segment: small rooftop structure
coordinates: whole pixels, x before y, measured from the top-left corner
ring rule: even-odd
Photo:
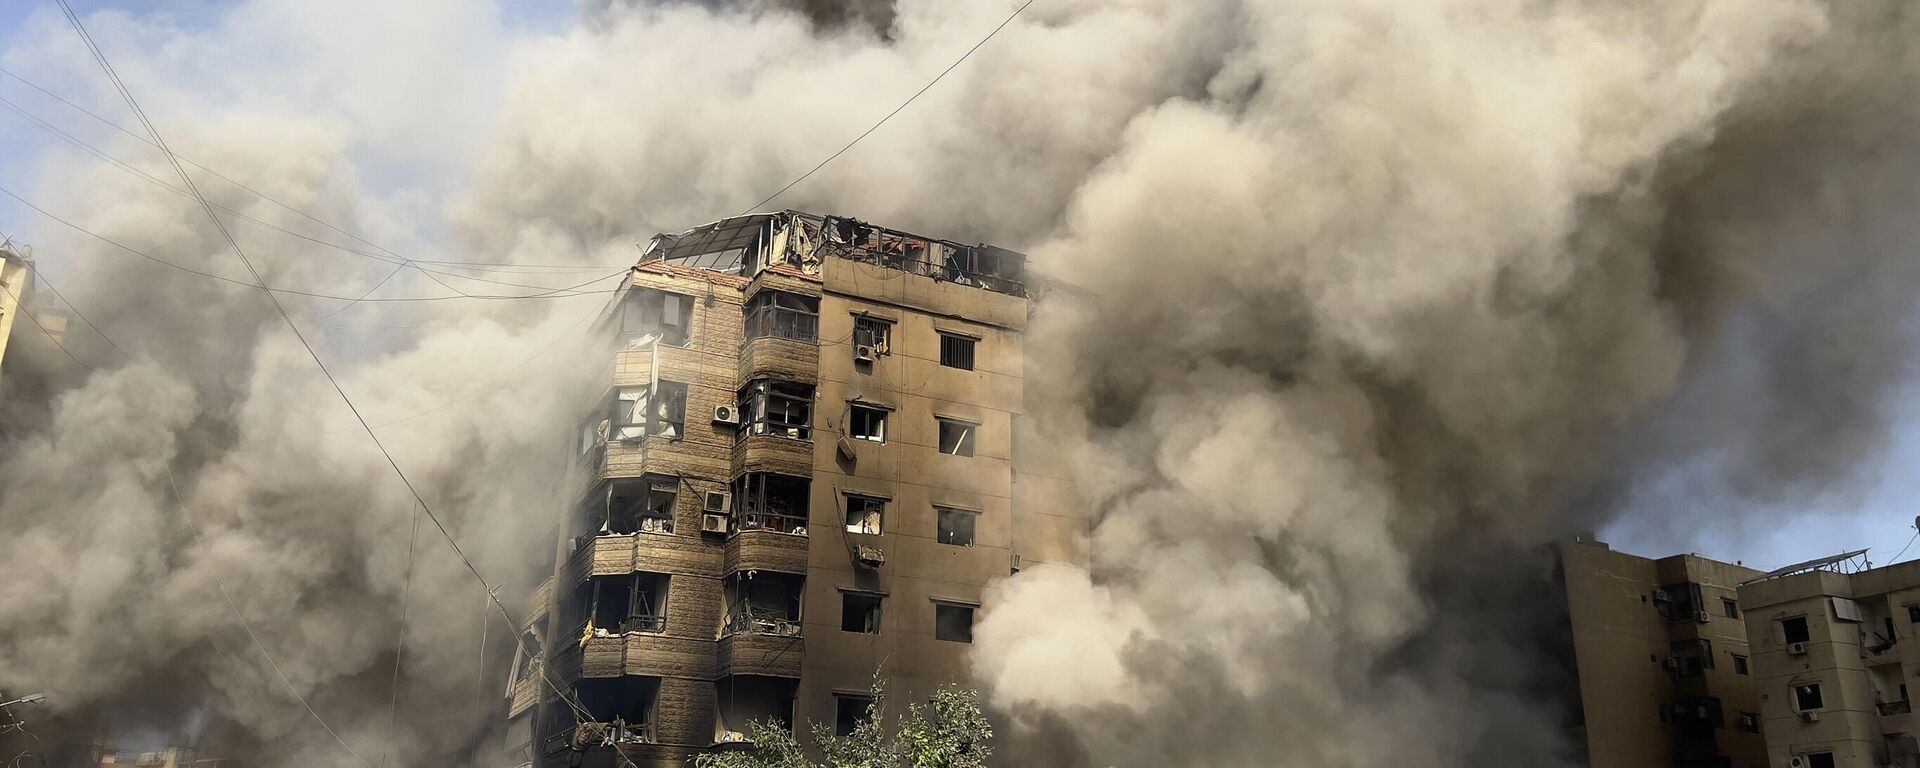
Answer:
[[[822,259],[831,257],[863,262],[1010,295],[1026,297],[1024,254],[985,244],[969,245],[921,236],[868,223],[851,217],[786,211],[735,216],[679,232],[657,235],[647,244],[641,262],[659,262],[750,277],[764,270],[786,264],[807,275],[817,276]]]
[[[1757,582],[1786,577],[1803,573],[1823,570],[1846,574],[1855,573],[1866,570],[1869,566],[1864,557],[1869,550],[1860,549],[1789,565],[1766,573],[1741,583],[1741,586]]]

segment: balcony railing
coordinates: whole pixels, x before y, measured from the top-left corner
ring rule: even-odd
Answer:
[[[1904,700],[1889,702],[1877,702],[1877,707],[1881,715],[1885,715],[1906,714],[1911,712],[1911,701],[1902,699]]]
[[[802,516],[790,515],[768,512],[748,512],[742,514],[739,530],[764,530],[799,536],[807,536],[806,518]]]
[[[574,745],[579,748],[602,747],[611,747],[616,745],[653,743],[654,740],[650,723],[628,723],[618,717],[610,722],[590,722],[577,724],[574,734]]]
[[[586,623],[581,624],[575,633],[583,641],[592,638],[608,638],[627,633],[659,633],[665,631],[666,619],[665,615],[631,615],[620,620],[617,625],[604,627]]]
[[[725,626],[725,635],[747,634],[793,637],[801,635],[801,626],[798,622],[780,618],[774,618],[763,615],[756,616],[741,612],[730,617]]]

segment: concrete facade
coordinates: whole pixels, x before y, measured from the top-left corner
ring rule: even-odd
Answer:
[[[17,317],[23,309],[30,294],[30,282],[32,271],[25,249],[16,247],[9,241],[0,243],[0,377],[4,377],[7,351]]]
[[[573,485],[581,494],[559,527],[552,577],[528,598],[527,629],[545,652],[516,662],[509,690],[508,764],[571,765],[683,765],[690,755],[743,740],[749,721],[836,723],[880,672],[895,703],[923,700],[939,685],[967,681],[966,654],[987,583],[1035,562],[1085,565],[1088,520],[1062,467],[1054,466],[1025,418],[1023,333],[1030,310],[1018,254],[911,235],[844,218],[785,212],[739,217],[655,239],[602,326],[614,337],[605,398],[585,420]],[[584,726],[539,677],[544,672],[590,710]]]
[[[1740,599],[1750,607],[1745,621],[1754,645],[1770,764],[1778,768],[1812,768],[1920,765],[1909,687],[1920,674],[1920,561],[1847,574],[1835,571],[1839,560],[1801,572],[1754,581],[1739,588]]]
[[[1651,559],[1618,552],[1588,537],[1556,546],[1564,591],[1579,698],[1572,735],[1592,768],[1645,768],[1650,766],[1761,768],[1767,765],[1759,695],[1737,585],[1760,574],[1755,570],[1688,554]]]

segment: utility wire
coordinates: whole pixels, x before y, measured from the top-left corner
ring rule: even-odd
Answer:
[[[5,187],[0,185],[0,193],[53,221],[128,253],[169,268],[195,275],[248,288],[261,289],[274,293],[346,302],[420,302],[470,299],[487,300],[548,299],[612,293],[625,289],[581,290],[584,286],[627,273],[627,268],[570,286],[545,290],[539,293],[512,295],[469,294],[444,296],[383,297],[369,298],[364,293],[361,297],[346,296],[270,286],[229,277],[187,266],[154,256],[93,231],[52,213]]]
[[[380,760],[380,768],[385,768],[392,751],[397,710],[397,703],[400,692],[400,675],[404,652],[410,590],[415,561],[415,546],[420,516],[416,508],[410,516],[411,523],[408,542],[407,563],[401,597],[400,614],[392,676],[390,683],[391,692],[387,730],[387,743]]]
[[[250,260],[205,199],[99,48],[67,1],[56,0],[80,37],[158,147],[200,202],[203,210],[278,312],[322,373],[427,516],[476,580],[483,586],[500,614],[515,631],[517,649],[525,645],[518,632],[519,626],[506,606],[410,480],[310,344],[272,290],[268,289]],[[571,694],[558,686],[542,668],[542,678],[574,712],[577,717],[591,716]]]
[[[422,266],[381,246],[369,243],[377,252],[342,245],[277,225],[230,207],[214,203],[214,208],[239,220],[321,246],[357,256],[417,270],[429,279],[455,293],[466,294],[461,290],[448,285],[436,275],[477,282],[511,287],[545,289],[549,287],[486,278]],[[123,172],[180,196],[193,199],[188,191],[157,177],[82,140],[34,115],[6,98],[0,96],[0,107],[5,107],[47,132]],[[242,187],[256,196],[311,219],[350,237],[354,236],[250,188]],[[584,269],[599,269],[596,265]]]
[[[764,199],[736,215],[744,215],[758,210],[808,178],[845,153],[862,140],[873,133],[938,83],[989,41],[1032,4],[1035,0],[1026,1],[983,38],[971,47],[937,76],[882,118],[817,165]]]
[[[1887,562],[1888,565],[1897,563],[1899,559],[1913,544],[1916,539],[1920,539],[1920,525],[1917,525],[1915,535],[1909,539],[1906,545]]]
[[[180,160],[245,191],[357,241],[398,257],[394,252],[271,197],[211,168],[181,155]],[[154,146],[152,140],[136,133],[12,71],[0,67],[0,74],[17,81],[121,133],[150,146]],[[556,270],[573,270],[596,269],[600,267],[588,265],[535,264],[407,259],[417,265],[423,263],[471,268],[492,267],[520,267]],[[37,122],[41,122],[16,106],[15,110]]]

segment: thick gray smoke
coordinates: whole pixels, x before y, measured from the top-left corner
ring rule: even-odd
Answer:
[[[1895,2],[1238,2],[1042,0],[910,110],[777,203],[1032,250],[1036,266],[1091,293],[1043,306],[1032,337],[1035,415],[1075,461],[1096,519],[1091,573],[1035,568],[1002,584],[977,634],[976,671],[993,704],[1060,759],[1132,766],[1555,764],[1563,753],[1534,655],[1535,543],[1617,511],[1664,461],[1712,460],[1715,491],[1778,499],[1829,487],[1879,441],[1881,394],[1904,374],[1913,241],[1898,212],[1914,199],[1912,14]],[[260,0],[226,11],[210,33],[161,17],[89,16],[90,25],[178,150],[272,195],[417,258],[623,266],[643,237],[736,213],[807,169],[937,74],[1015,6],[916,0],[829,14],[816,3],[592,3],[587,19],[548,35],[512,30],[497,11],[454,3],[315,4]],[[258,292],[183,275],[43,223],[36,245],[72,301],[132,355],[93,350],[101,375],[59,374],[63,389],[0,456],[0,557],[18,577],[0,584],[0,690],[44,688],[72,710],[175,684],[249,729],[261,764],[355,765],[288,696],[239,631],[213,583],[216,573],[295,684],[363,756],[383,753],[394,633],[406,571],[411,500]],[[565,495],[555,482],[597,358],[581,330],[600,298],[383,305],[294,300],[303,324],[331,328],[321,353],[482,569],[514,590],[543,564],[526,560]],[[496,681],[477,679],[481,595],[424,521],[412,581],[395,764],[443,763],[472,751]],[[64,150],[43,158],[32,197],[133,248],[223,274],[244,274],[190,202]],[[274,283],[358,296],[391,268],[240,223],[235,230]],[[114,106],[55,16],[6,65]],[[325,240],[340,237],[233,187],[204,183],[219,203]],[[168,179],[151,150],[119,139],[108,150]],[[380,295],[420,295],[437,287],[408,275]],[[494,278],[557,285],[559,276],[504,273]],[[452,280],[472,293],[513,290]]]

